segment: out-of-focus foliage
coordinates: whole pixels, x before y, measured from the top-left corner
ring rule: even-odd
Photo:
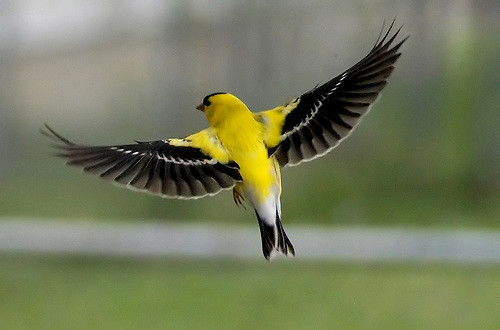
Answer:
[[[402,35],[411,35],[381,100],[352,136],[328,156],[283,172],[283,214],[285,221],[337,224],[395,224],[451,226],[498,226],[500,217],[500,67],[497,62],[500,55],[500,6],[498,1],[376,1],[333,2],[329,1],[223,1],[146,1],[100,2],[73,0],[70,5],[33,1],[5,1],[0,4],[0,198],[0,216],[30,216],[138,219],[151,218],[182,220],[253,221],[253,213],[234,210],[229,192],[213,198],[194,201],[165,200],[124,190],[78,173],[50,156],[50,148],[37,129],[46,121],[70,139],[89,144],[111,144],[187,135],[206,126],[204,117],[194,109],[204,95],[221,90],[235,93],[254,110],[274,107],[333,77],[361,58],[375,42],[383,21],[397,17],[396,24],[404,24]]]

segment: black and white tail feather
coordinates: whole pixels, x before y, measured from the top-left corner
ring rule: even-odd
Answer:
[[[277,252],[281,252],[285,255],[291,254],[295,256],[295,251],[293,246],[283,228],[278,210],[276,210],[276,216],[274,224],[269,224],[266,220],[261,217],[257,211],[255,211],[258,221],[260,232],[261,233],[262,249],[264,257],[268,260],[272,259]]]
[[[269,197],[264,202],[257,202],[251,198],[248,200],[254,209],[256,214],[260,231],[263,255],[267,260],[271,260],[276,254],[281,253],[288,257],[288,254],[295,255],[295,250],[282,225],[281,220],[281,208],[279,186],[276,186],[275,189]]]

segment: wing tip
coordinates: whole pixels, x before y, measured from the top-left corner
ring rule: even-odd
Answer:
[[[401,31],[405,24],[401,24],[391,37],[390,36],[395,24],[397,18],[395,16],[384,35],[385,21],[384,19],[382,26],[374,46],[371,51],[372,52],[382,48],[387,47],[392,44]],[[395,46],[390,49],[392,50],[397,49],[408,39],[410,35],[407,36]]]
[[[65,138],[61,135],[58,133],[46,123],[44,121],[44,127],[40,128],[39,132],[43,135],[54,141],[63,143],[67,146],[75,146],[75,143]]]

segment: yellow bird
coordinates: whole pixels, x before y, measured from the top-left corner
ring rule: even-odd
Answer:
[[[386,33],[363,59],[341,74],[322,85],[318,86],[287,103],[270,110],[254,113],[237,97],[228,93],[214,93],[206,96],[197,108],[205,114],[210,127],[181,139],[176,138],[114,146],[88,146],[75,144],[57,133],[47,125],[43,133],[57,141],[58,155],[67,158],[67,164],[78,166],[89,172],[124,186],[164,197],[192,199],[215,194],[225,189],[233,189],[233,197],[237,205],[246,199],[255,210],[261,234],[263,255],[268,259],[278,252],[295,255],[295,250],[282,225],[280,200],[281,188],[281,167],[296,165],[323,155],[335,147],[349,135],[379,96],[400,55],[399,50],[406,38],[391,47],[400,29],[389,38],[393,23]]]

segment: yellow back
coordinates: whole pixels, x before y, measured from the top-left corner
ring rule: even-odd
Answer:
[[[264,143],[264,130],[262,124],[256,120],[254,115],[243,102],[236,97],[230,94],[216,94],[209,98],[210,103],[205,110],[205,113],[210,125],[215,131],[221,143],[228,151],[232,159],[237,162],[240,167],[240,171],[245,183],[251,187],[260,198],[266,198],[272,186],[279,184],[273,171],[273,161],[269,159],[266,145]]]

